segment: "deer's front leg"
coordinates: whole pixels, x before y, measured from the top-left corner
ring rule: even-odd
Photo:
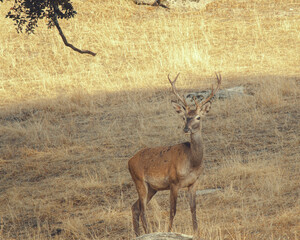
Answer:
[[[191,185],[188,189],[189,201],[190,208],[192,216],[193,228],[193,229],[195,233],[198,228],[196,212],[196,185],[197,181]]]
[[[176,214],[176,208],[177,200],[178,190],[179,190],[177,186],[173,185],[171,185],[170,190],[170,212],[169,227],[168,231],[170,232],[172,228],[173,222],[173,220]]]

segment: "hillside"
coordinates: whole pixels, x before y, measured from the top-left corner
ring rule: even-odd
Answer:
[[[245,96],[215,101],[209,114],[203,123],[203,136],[206,148],[204,173],[199,182],[198,189],[221,188],[217,192],[197,197],[198,217],[201,239],[298,239],[300,230],[300,123],[300,17],[300,4],[293,0],[282,1],[258,0],[222,0],[213,2],[200,10],[194,4],[174,4],[171,10],[147,6],[138,6],[127,0],[104,1],[86,0],[73,0],[78,14],[74,19],[60,23],[68,40],[76,46],[98,52],[96,57],[81,55],[64,46],[56,29],[47,29],[46,22],[41,22],[34,35],[17,34],[12,22],[4,17],[12,3],[1,3],[0,90],[0,239],[130,239],[134,236],[131,219],[131,205],[137,200],[137,194],[127,168],[127,160],[143,147],[166,146],[186,141],[188,137],[182,132],[183,124],[169,102],[174,99],[167,77],[169,72],[173,78],[180,71],[177,87],[181,93],[210,88],[211,84],[215,84],[215,72],[220,72],[223,77],[222,88],[241,86],[245,88]],[[149,204],[148,216],[152,231],[167,231],[169,216],[169,197],[167,192],[159,192]],[[192,224],[186,192],[182,190],[179,195],[174,231],[192,235]]]

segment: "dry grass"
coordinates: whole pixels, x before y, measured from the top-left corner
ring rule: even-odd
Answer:
[[[65,47],[55,29],[49,30],[41,23],[34,36],[17,35],[11,21],[3,19],[12,2],[1,4],[0,87],[0,154],[0,239],[129,239],[133,237],[130,207],[136,199],[137,195],[127,169],[127,160],[138,150],[145,146],[170,145],[186,140],[179,120],[170,105],[171,94],[166,74],[181,72],[178,89],[202,89],[210,86],[215,71],[221,71],[224,78],[223,87],[239,85],[245,86],[249,95],[224,101],[216,101],[210,114],[204,122],[203,134],[206,144],[205,171],[199,183],[199,189],[219,187],[224,190],[213,194],[198,197],[200,228],[201,237],[205,239],[298,239],[300,230],[300,203],[299,199],[300,165],[300,109],[300,54],[300,5],[295,1],[242,0],[216,1],[200,11],[186,5],[182,9],[178,3],[171,11],[143,6],[137,6],[128,1],[117,1],[73,0],[79,14],[74,20],[61,23],[67,37],[74,45],[93,50],[99,54],[95,57],[80,55]],[[168,223],[168,193],[160,192],[149,205],[149,219],[153,231],[165,231]],[[189,234],[193,231],[185,191],[181,191],[173,230]]]

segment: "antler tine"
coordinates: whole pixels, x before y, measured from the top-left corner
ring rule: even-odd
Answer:
[[[221,84],[221,80],[222,80],[221,74],[214,73],[216,74],[217,81],[217,85],[216,89],[213,88],[213,84],[212,87],[211,94],[203,101],[202,101],[200,105],[201,106],[197,105],[197,108],[199,108],[206,104],[208,102],[209,102],[219,89]]]
[[[221,74],[219,73],[220,74],[216,73],[215,72],[218,84],[216,89],[215,92],[216,93],[219,89],[221,84],[222,78]]]
[[[172,87],[172,90],[175,95],[184,105],[186,107],[188,106],[184,98],[185,97],[182,97],[179,95],[175,86],[175,83],[177,79],[180,74],[179,72],[173,81],[172,82],[170,78],[170,74],[168,74],[168,79]]]
[[[198,104],[198,103],[195,96],[193,96],[193,99],[195,103],[197,110],[200,106]]]

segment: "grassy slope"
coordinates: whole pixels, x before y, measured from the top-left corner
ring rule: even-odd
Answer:
[[[199,189],[220,187],[224,190],[211,195],[199,196],[198,201],[201,238],[210,239],[298,239],[300,230],[299,173],[300,144],[299,139],[300,47],[300,7],[297,1],[232,1],[220,1],[210,4],[200,12],[187,7],[182,10],[179,4],[170,12],[161,9],[134,5],[129,1],[85,1],[75,0],[74,4],[79,13],[75,20],[60,23],[70,42],[77,46],[90,49],[98,53],[96,57],[80,55],[63,46],[61,39],[55,29],[49,30],[41,23],[34,36],[17,35],[10,20],[1,18],[0,99],[0,238],[41,239],[53,238],[60,239],[127,239],[133,236],[130,206],[138,198],[127,170],[127,160],[139,149],[146,146],[168,145],[187,140],[182,131],[180,121],[171,108],[170,101],[172,97],[166,75],[181,72],[178,89],[204,89],[215,81],[212,77],[215,71],[221,71],[224,79],[223,87],[244,85],[250,96],[214,103],[211,113],[204,122],[203,134],[206,144],[206,168],[199,184]],[[153,231],[165,231],[168,224],[168,196],[164,193],[158,193],[149,206],[149,219]],[[175,231],[191,234],[192,230],[189,210],[184,190],[179,196],[178,211],[174,225]],[[1,16],[5,15],[11,3],[1,4]]]

